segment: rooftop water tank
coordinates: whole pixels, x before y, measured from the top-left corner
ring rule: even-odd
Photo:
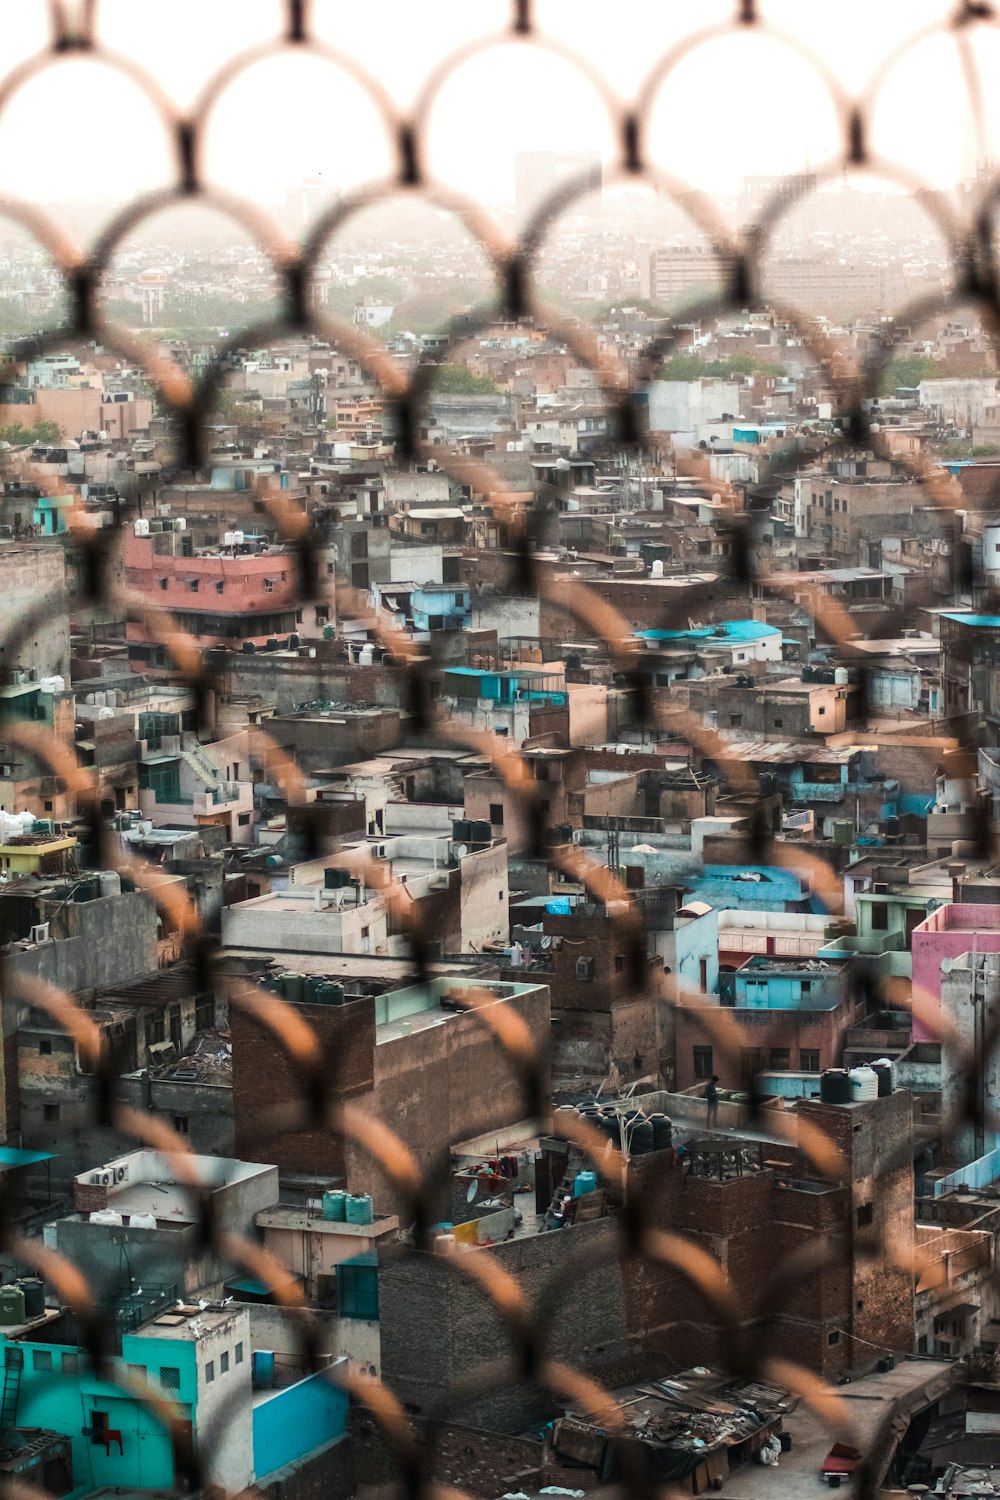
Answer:
[[[20,1278],[17,1284],[23,1292],[25,1301],[25,1314],[27,1318],[41,1317],[45,1311],[45,1294],[43,1282],[39,1278],[31,1277],[29,1278]]]
[[[662,559],[654,559],[651,565],[650,573],[652,578],[657,579],[663,578],[664,574],[664,565]]]
[[[852,1092],[852,1102],[867,1102],[878,1098],[880,1090],[878,1076],[872,1068],[867,1065],[863,1065],[850,1070],[849,1075]]]
[[[672,1147],[672,1122],[669,1116],[661,1112],[650,1113],[649,1122],[653,1126],[654,1136],[654,1142],[653,1149],[658,1151]]]
[[[597,1189],[597,1176],[592,1170],[582,1170],[576,1174],[573,1185],[573,1195],[574,1199],[578,1198]]]
[[[893,1093],[894,1081],[894,1071],[892,1061],[886,1057],[874,1061],[871,1066],[878,1079],[878,1097],[885,1097]]]
[[[850,1078],[846,1070],[842,1069],[827,1069],[822,1074],[820,1080],[820,1102],[831,1104],[845,1104],[852,1102],[852,1088]]]
[[[25,1321],[25,1296],[23,1290],[16,1286],[1,1286],[0,1291],[0,1326],[8,1326]]]
[[[353,1224],[372,1224],[374,1219],[373,1202],[371,1195],[363,1194],[361,1195],[348,1195],[346,1203],[346,1221]]]
[[[155,1214],[151,1213],[132,1213],[130,1216],[129,1227],[137,1229],[150,1229],[155,1230],[157,1227],[157,1222]]]
[[[347,1193],[342,1190],[328,1190],[323,1193],[322,1200],[322,1218],[327,1221],[342,1222],[346,1220],[346,1213]]]
[[[840,686],[847,686],[849,679],[849,674],[847,669],[843,667],[837,667],[834,672],[834,684]]]

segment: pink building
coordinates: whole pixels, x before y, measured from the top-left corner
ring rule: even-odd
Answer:
[[[204,645],[224,645],[238,650],[248,640],[261,647],[271,638],[286,637],[297,630],[295,557],[284,550],[231,546],[187,552],[189,538],[185,532],[165,531],[146,535],[126,533],[124,555],[126,586],[154,606],[170,610],[179,626]],[[140,667],[171,664],[162,648],[152,640],[142,621],[130,619],[126,625],[130,660]]]
[[[911,941],[912,961],[912,992],[915,1006],[922,1002],[929,1013],[936,1018],[940,1013],[942,975],[941,961],[970,953],[1000,953],[1000,905],[950,903],[937,908],[913,929]],[[913,1041],[937,1041],[937,1034],[915,1012],[913,1024]]]

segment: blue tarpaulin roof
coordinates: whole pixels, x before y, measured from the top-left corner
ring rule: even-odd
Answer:
[[[25,1150],[3,1146],[0,1149],[0,1170],[22,1167],[35,1164],[53,1159],[53,1153]]]

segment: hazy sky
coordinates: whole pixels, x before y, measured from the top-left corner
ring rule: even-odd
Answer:
[[[651,120],[650,152],[661,167],[719,193],[732,193],[744,175],[793,171],[825,161],[839,145],[835,117],[816,75],[798,57],[768,41],[745,34],[713,42],[688,57],[660,96]],[[215,181],[241,193],[275,199],[287,182],[318,173],[340,189],[382,176],[393,160],[377,114],[353,78],[325,63],[283,54],[260,64],[234,82],[220,98],[206,139],[206,166]],[[170,180],[172,168],[162,130],[132,84],[90,61],[70,56],[22,87],[0,120],[0,190],[44,202],[68,195],[125,199]],[[511,200],[514,152],[521,148],[598,149],[610,157],[612,140],[601,100],[581,74],[532,48],[515,43],[478,55],[447,80],[432,113],[427,140],[429,162],[439,178],[490,203]],[[187,108],[223,60],[277,33],[282,8],[270,0],[100,0],[99,25],[104,41],[152,73],[179,108]],[[412,103],[435,64],[455,49],[504,25],[510,8],[501,0],[316,0],[314,28],[323,39],[359,61],[403,107]],[[943,187],[970,173],[977,155],[955,43],[942,36],[922,43],[891,71],[872,122],[874,147]],[[733,11],[721,0],[537,0],[536,15],[547,34],[593,60],[618,94],[632,96],[660,51]],[[955,0],[760,0],[763,16],[822,55],[849,93],[859,91],[900,40],[951,14]],[[7,0],[0,10],[0,57],[9,69],[45,42],[49,6],[45,0]],[[1000,31],[979,27],[970,31],[996,158],[1000,159]]]

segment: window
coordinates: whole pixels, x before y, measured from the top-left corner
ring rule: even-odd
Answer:
[[[761,1048],[750,1048],[741,1050],[741,1079],[744,1087],[748,1088],[763,1067],[763,1058]]]
[[[48,1103],[43,1106],[43,1117],[46,1122],[57,1122],[60,1117],[60,1105],[57,1103]]]
[[[730,727],[740,727],[742,724],[742,713],[734,713],[730,715]]]
[[[188,579],[188,587],[191,592],[199,592],[200,580],[195,578],[195,579]]]
[[[379,1317],[377,1266],[347,1262],[337,1268],[338,1316],[376,1321]]]
[[[623,973],[625,966],[625,960],[624,955],[616,954],[614,957],[614,969],[615,973]]]
[[[173,1115],[173,1128],[178,1134],[185,1135],[189,1133],[189,1117],[182,1115]]]
[[[52,1051],[52,1043],[51,1039],[46,1038],[39,1041],[39,1054],[45,1056],[51,1055]]]
[[[220,1356],[220,1374],[224,1374],[229,1371],[230,1361],[230,1357],[228,1351],[223,1351]]]
[[[873,930],[880,931],[886,931],[888,928],[888,907],[887,903],[882,902],[880,903],[873,903],[871,909],[871,925]]]
[[[800,1070],[804,1072],[820,1072],[819,1052],[818,1049],[802,1049],[800,1052]]]
[[[694,1046],[693,1051],[693,1067],[695,1079],[708,1080],[713,1076],[713,1050],[711,1046]]]
[[[699,960],[699,988],[702,993],[707,993],[708,987],[708,959],[702,956]]]
[[[773,727],[777,729],[783,727],[783,721],[781,718],[775,717],[773,721]]]
[[[223,580],[216,580],[215,587],[217,594],[223,594],[224,592],[225,585]]]
[[[180,1390],[180,1371],[179,1367],[161,1367],[159,1373],[160,1383],[165,1390]]]
[[[50,799],[43,802],[43,807],[45,811],[49,812],[53,811],[53,803]]]
[[[769,1055],[769,1066],[772,1071],[788,1071],[790,1068],[790,1050],[786,1048],[771,1048]]]
[[[873,1205],[869,1203],[859,1207],[856,1211],[856,1223],[858,1228],[862,1228],[873,1224]]]
[[[238,825],[242,827],[250,826],[251,818],[251,813],[240,813],[238,816]]]
[[[205,1030],[215,1026],[215,1002],[213,996],[203,996],[196,999],[195,1016],[195,1024],[196,1030]]]
[[[838,1344],[841,1336],[839,1331],[836,1330],[828,1334],[828,1345],[832,1346]]]
[[[33,1353],[33,1368],[36,1372],[40,1371],[47,1372],[51,1371],[53,1367],[52,1360],[52,1351],[37,1349]]]
[[[826,712],[826,706],[820,706],[817,712],[821,715],[824,715]]]
[[[109,1425],[107,1412],[94,1410],[91,1414],[90,1436],[92,1444],[110,1448],[110,1444],[106,1442],[106,1435]]]
[[[244,1358],[243,1351],[243,1346],[242,1342],[238,1342],[235,1347],[234,1358],[236,1365],[242,1364]]]
[[[215,1371],[214,1360],[206,1361],[205,1368],[205,1377],[206,1383],[210,1383],[214,1382],[215,1376]]]
[[[263,584],[264,592],[271,593],[273,592],[274,586],[273,580],[269,579],[265,579]]]
[[[503,804],[490,804],[489,811],[489,816],[491,824],[495,826],[503,826],[504,820],[504,809]]]
[[[79,1359],[76,1351],[62,1353],[61,1368],[63,1374],[74,1374],[78,1372],[79,1366]]]
[[[127,1369],[129,1375],[135,1379],[144,1381],[147,1374],[147,1366],[143,1364],[128,1364]]]

